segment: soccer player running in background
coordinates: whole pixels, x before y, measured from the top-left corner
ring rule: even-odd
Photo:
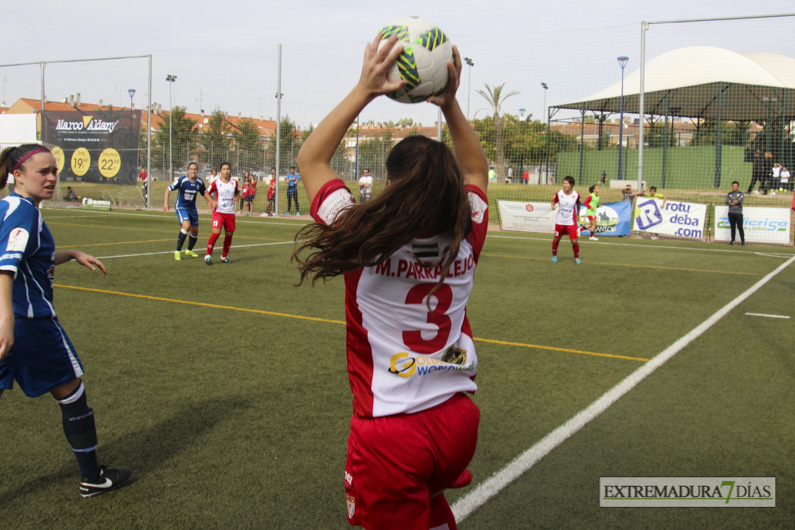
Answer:
[[[365,107],[380,95],[399,89],[405,82],[389,82],[385,74],[403,49],[392,36],[379,51],[380,34],[366,48],[360,80],[346,98],[317,126],[299,151],[298,161],[315,222],[303,228],[295,237],[300,244],[293,257],[300,263],[302,283],[308,276],[315,280],[344,275],[346,289],[347,365],[354,399],[345,476],[349,523],[370,528],[456,528],[454,517],[442,491],[465,485],[472,479],[466,468],[475,451],[480,411],[465,393],[475,391],[476,353],[465,311],[488,225],[487,180],[488,165],[481,144],[455,99],[463,61],[454,47],[455,61],[448,63],[449,81],[444,93],[428,100],[442,108],[456,152],[423,136],[410,136],[393,147],[386,162],[387,183],[383,193],[357,206],[350,191],[329,164],[351,124]]]
[[[55,158],[47,148],[36,144],[29,144],[5,149],[0,156],[0,190],[5,186],[8,173],[13,173],[16,184],[15,190],[0,202],[0,244],[5,250],[0,260],[0,394],[13,387],[14,379],[28,397],[38,397],[49,392],[61,407],[63,430],[77,460],[82,479],[78,489],[82,497],[89,497],[117,488],[130,477],[131,471],[125,468],[111,469],[99,465],[96,453],[97,437],[93,410],[88,407],[85,389],[81,379],[83,372],[82,363],[58,319],[53,306],[53,276],[55,267],[73,260],[93,271],[98,268],[105,274],[104,265],[94,257],[76,250],[55,250],[54,240],[38,209],[41,201],[52,199],[57,181],[57,166]],[[5,444],[11,443],[6,432]]]
[[[205,195],[206,187],[203,181],[197,177],[199,165],[195,162],[191,162],[188,167],[188,174],[178,178],[166,189],[163,208],[165,213],[168,213],[170,192],[176,190],[178,191],[175,203],[175,210],[181,227],[174,256],[174,260],[181,260],[181,251],[185,238],[189,236],[188,248],[185,253],[188,257],[200,257],[193,249],[198,239],[198,226],[199,222],[196,201],[196,194]]]
[[[563,235],[568,235],[571,241],[576,264],[583,263],[579,257],[578,226],[578,216],[580,208],[580,197],[578,192],[574,190],[575,180],[570,176],[566,176],[563,181],[563,188],[557,192],[553,198],[551,206],[552,210],[558,209],[552,246],[552,262],[558,262],[557,253],[560,240]]]
[[[231,167],[229,163],[225,162],[220,165],[220,177],[213,182],[205,198],[212,212],[212,232],[208,242],[204,260],[207,265],[212,265],[212,255],[215,244],[223,227],[225,234],[221,259],[221,263],[231,263],[228,255],[236,225],[235,220],[235,201],[239,198],[240,192],[237,181],[231,178]],[[213,193],[217,197],[217,201],[212,199]]]
[[[599,203],[599,185],[594,185],[589,188],[590,195],[585,200],[583,204],[587,207],[587,215],[590,225],[589,227],[590,235],[589,239],[593,241],[599,241],[596,236],[597,218]]]

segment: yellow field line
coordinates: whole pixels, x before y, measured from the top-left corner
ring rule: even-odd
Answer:
[[[130,297],[149,300],[160,301],[218,309],[222,309],[289,318],[344,325],[344,321],[326,319],[268,311],[252,309],[173,299],[92,288],[54,284],[54,287]],[[494,344],[513,346],[570,353],[645,362],[650,361],[648,359],[600,353],[554,347],[477,338],[472,337],[475,341]]]
[[[654,269],[675,271],[692,272],[699,272],[715,274],[729,274],[736,275],[763,276],[763,274],[755,273],[701,269],[682,268],[661,266],[624,264],[611,262],[607,262],[585,261],[586,264],[613,266],[636,268]],[[483,253],[480,255],[484,256],[525,260],[544,261],[549,261],[549,258],[528,257]]]
[[[474,338],[476,341],[501,345],[515,346],[522,347],[555,351],[585,355],[604,357],[628,360],[646,362],[650,361],[651,359],[600,353],[555,347],[521,343],[510,342],[478,338]]]
[[[343,321],[333,320],[274,312],[270,311],[259,310],[197,302],[165,298],[106,290],[83,287],[70,286],[59,284],[54,284],[54,287],[64,288],[85,291],[123,296],[150,300],[167,302],[190,305],[218,309],[222,309],[275,316],[328,323],[339,324],[346,324]]]

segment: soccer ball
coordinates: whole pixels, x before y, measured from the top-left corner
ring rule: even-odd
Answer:
[[[453,59],[452,44],[445,33],[428,20],[422,18],[409,16],[400,18],[382,29],[382,46],[387,38],[394,34],[405,49],[398,57],[396,63],[390,70],[387,75],[389,81],[406,80],[406,85],[398,91],[387,94],[393,100],[405,103],[417,103],[425,101],[428,97],[440,94],[446,87],[448,80],[447,62]]]

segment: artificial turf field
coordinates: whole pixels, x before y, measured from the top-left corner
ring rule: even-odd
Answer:
[[[790,528],[795,514],[795,413],[794,319],[752,315],[792,316],[795,293],[795,250],[791,247],[740,246],[611,238],[581,242],[582,267],[574,265],[567,240],[561,241],[559,264],[550,263],[550,236],[493,231],[486,240],[468,310],[479,358],[477,403],[482,413],[478,449],[472,462],[473,485],[447,494],[463,528]],[[295,232],[305,223],[294,218],[239,218],[229,265],[219,264],[221,238],[215,248],[216,264],[208,268],[201,259],[172,258],[178,227],[173,213],[46,209],[43,213],[60,249],[75,248],[102,258],[109,271],[107,277],[71,263],[57,267],[54,305],[84,364],[87,393],[98,424],[100,462],[134,469],[130,486],[92,499],[79,498],[77,466],[61,431],[59,408],[49,396],[29,400],[18,388],[0,397],[0,528],[347,528],[343,475],[351,397],[346,374],[343,280],[294,288],[299,273],[289,261]],[[776,508],[599,508],[599,478],[603,476],[727,476],[776,477]],[[619,383],[673,352],[673,356],[599,414],[589,407]],[[479,488],[530,448],[535,462],[505,488]],[[202,215],[198,251],[201,255],[209,232],[209,217]],[[579,430],[566,422],[583,410],[587,420]],[[712,326],[700,326],[723,308]]]

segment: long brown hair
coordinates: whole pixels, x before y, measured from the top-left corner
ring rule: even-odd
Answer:
[[[8,174],[22,167],[29,157],[37,151],[50,153],[50,150],[43,146],[38,144],[24,144],[19,146],[5,148],[0,155],[0,189],[4,189],[7,183]]]
[[[463,185],[463,176],[451,150],[444,144],[422,136],[412,136],[403,140],[392,149],[386,161],[389,184],[379,196],[365,203],[349,207],[340,214],[334,224],[312,223],[299,231],[294,238],[299,245],[293,255],[301,272],[300,284],[310,275],[313,283],[367,266],[373,266],[388,258],[403,245],[422,235],[445,233],[450,235],[450,245],[442,252],[440,262],[442,274],[435,290],[443,283],[449,267],[457,257],[461,242],[472,231],[471,210]],[[311,250],[310,254],[304,258],[299,255],[305,250]]]

